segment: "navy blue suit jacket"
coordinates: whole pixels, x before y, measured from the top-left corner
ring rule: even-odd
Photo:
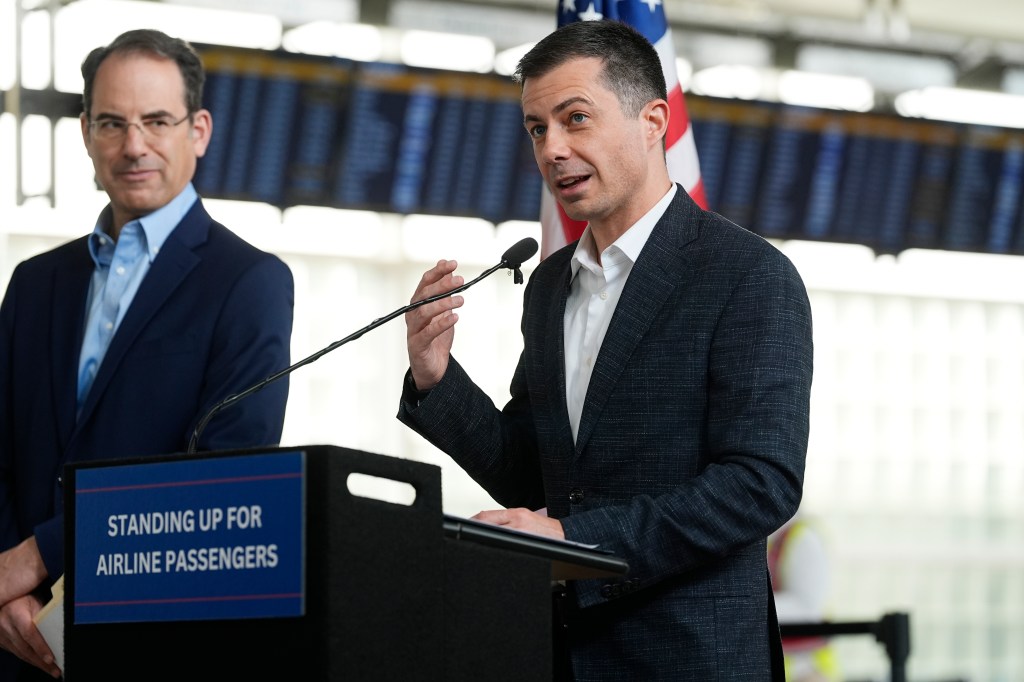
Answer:
[[[186,452],[196,422],[217,402],[289,365],[294,293],[291,271],[278,257],[258,250],[213,220],[198,200],[164,243],[114,336],[81,412],[76,420],[77,374],[86,314],[86,299],[94,266],[84,236],[19,264],[11,277],[0,312],[0,550],[34,534],[52,580],[63,574],[63,465],[71,462]],[[288,384],[281,380],[213,417],[197,445],[203,451],[278,444],[282,433]]]
[[[582,580],[572,584],[579,610],[569,630],[573,669],[576,680],[771,680],[771,649],[781,652],[766,562],[766,537],[794,514],[800,502],[808,435],[812,357],[811,316],[804,284],[789,259],[763,239],[698,206],[680,188],[633,266],[595,364],[574,444],[566,404],[563,317],[570,284],[572,244],[541,261],[525,289],[522,325],[524,349],[511,383],[511,399],[500,412],[453,358],[441,383],[416,407],[403,398],[398,417],[453,457],[500,505],[547,509],[550,516],[561,519],[567,540],[598,544],[628,561],[629,573],[621,578]]]

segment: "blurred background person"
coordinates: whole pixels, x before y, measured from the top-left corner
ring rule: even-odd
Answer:
[[[768,562],[780,625],[791,623],[816,623],[826,619],[830,584],[830,569],[826,545],[816,525],[810,518],[800,513],[768,537]],[[827,637],[783,637],[783,645],[787,682],[841,682],[842,678],[836,654]]]

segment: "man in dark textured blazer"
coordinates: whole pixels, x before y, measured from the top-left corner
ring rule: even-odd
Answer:
[[[32,622],[53,582],[64,573],[62,466],[70,462],[185,452],[197,423],[214,404],[289,365],[293,311],[293,278],[286,264],[273,255],[260,251],[211,219],[191,183],[198,157],[203,156],[212,131],[211,113],[201,108],[204,72],[197,54],[185,43],[153,30],[127,32],[107,47],[94,50],[82,65],[85,82],[82,128],[84,143],[110,201],[92,233],[21,263],[14,272],[0,308],[0,551],[0,648],[0,680],[29,680],[59,674],[49,648]],[[254,447],[279,443],[285,415],[288,383],[280,381],[216,416],[203,432],[197,447],[203,450]]]
[[[810,309],[803,282],[788,259],[765,240],[696,205],[667,175],[663,142],[669,114],[660,62],[649,42],[622,23],[601,21],[571,23],[543,39],[519,64],[524,122],[548,188],[571,217],[590,222],[581,239],[542,260],[525,290],[522,326],[524,349],[511,383],[511,399],[500,411],[450,354],[461,296],[449,297],[407,313],[409,368],[398,417],[452,457],[505,509],[481,512],[474,518],[582,543],[595,543],[628,561],[630,571],[620,578],[580,580],[569,585],[566,622],[570,660],[557,677],[578,680],[781,680],[781,650],[766,562],[766,537],[794,514],[800,501],[808,435],[812,353]],[[414,301],[461,285],[454,261],[442,260],[422,277]]]

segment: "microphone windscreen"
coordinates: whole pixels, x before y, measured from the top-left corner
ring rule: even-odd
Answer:
[[[533,256],[538,250],[538,244],[535,239],[527,237],[521,240],[509,248],[502,256],[502,263],[505,267],[512,268],[518,268],[527,260]]]

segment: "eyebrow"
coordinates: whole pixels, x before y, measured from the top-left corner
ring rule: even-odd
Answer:
[[[593,104],[591,100],[582,96],[573,96],[559,103],[552,109],[552,113],[560,113],[571,106],[578,103]],[[524,116],[523,123],[525,124],[529,122],[538,121],[542,119],[538,116],[529,114]]]
[[[154,119],[158,118],[167,117],[174,118],[173,114],[165,110],[159,110],[146,113],[140,116],[140,120]],[[128,120],[125,116],[108,112],[104,112],[96,115],[92,120]]]

